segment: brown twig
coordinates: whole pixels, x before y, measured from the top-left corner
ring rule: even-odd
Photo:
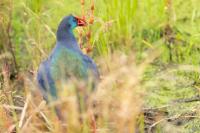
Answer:
[[[200,96],[198,95],[190,98],[180,99],[175,100],[174,102],[179,103],[184,103],[195,102],[200,101]]]
[[[185,115],[179,114],[181,115],[178,115],[166,118],[161,119],[158,121],[152,124],[148,129],[148,133],[151,133],[153,127],[154,127],[164,121],[169,120],[173,120],[181,118],[196,118],[200,119],[200,117],[198,116],[189,115]]]
[[[148,133],[151,133],[153,127],[154,127],[164,121],[178,118],[178,116],[174,116],[172,117],[164,118],[152,124],[148,129]]]

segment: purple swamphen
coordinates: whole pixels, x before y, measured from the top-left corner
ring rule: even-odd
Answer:
[[[60,84],[64,82],[69,82],[73,81],[70,79],[75,79],[78,81],[89,82],[91,78],[92,80],[92,89],[94,89],[95,85],[97,82],[99,78],[99,73],[96,65],[92,59],[86,55],[82,53],[82,52],[73,33],[73,29],[77,27],[78,26],[86,26],[86,22],[82,19],[69,14],[69,16],[64,17],[60,23],[57,30],[57,39],[56,44],[54,48],[48,58],[41,63],[38,70],[37,79],[39,86],[39,88],[44,98],[47,102],[54,101],[58,99],[58,91],[62,89]],[[56,111],[58,116],[59,115],[57,111]]]

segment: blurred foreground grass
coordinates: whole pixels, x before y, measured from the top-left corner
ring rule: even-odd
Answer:
[[[64,106],[68,120],[68,132],[90,132],[92,128],[91,125],[91,112],[99,112],[99,117],[97,123],[97,132],[104,133],[111,132],[115,133],[132,132],[170,132],[191,133],[200,131],[199,121],[199,103],[198,99],[200,84],[199,78],[200,64],[200,4],[199,0],[134,0],[103,0],[99,1],[95,1],[95,23],[91,26],[92,32],[91,44],[93,45],[94,49],[91,55],[99,65],[102,77],[102,80],[96,92],[90,96],[91,102],[93,98],[99,103],[96,109],[90,108],[83,114],[78,113],[76,102],[76,95],[71,86],[67,87],[64,98],[61,102]],[[35,98],[38,94],[35,90],[35,76],[39,63],[48,56],[55,43],[55,34],[57,26],[62,17],[71,13],[81,16],[80,2],[72,0],[62,0],[58,1],[54,0],[4,0],[0,2],[0,65],[1,69],[0,110],[0,132],[5,132],[16,128],[17,132],[61,132],[61,126],[52,109],[44,104],[39,96]],[[83,115],[84,123],[79,122],[80,115]],[[90,1],[86,1],[86,8],[89,8]],[[185,102],[196,98],[196,102]],[[30,93],[32,91],[36,93],[33,97]]]

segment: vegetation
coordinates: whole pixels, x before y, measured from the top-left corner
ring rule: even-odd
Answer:
[[[80,113],[77,108],[77,100],[73,85],[68,85],[63,93],[63,98],[57,103],[62,105],[67,118],[67,131],[70,133],[89,132],[98,133],[154,132],[197,133],[200,129],[199,101],[200,77],[200,7],[200,0],[95,0],[94,23],[83,29],[74,30],[77,38],[82,38],[85,47],[87,41],[93,47],[92,52],[88,54],[94,58],[98,65],[102,78],[98,86],[96,91],[89,96],[88,108],[84,112]],[[35,81],[36,73],[40,62],[47,57],[54,46],[56,39],[55,34],[57,26],[62,17],[72,13],[76,15],[81,16],[83,12],[80,1],[68,0],[1,0],[0,5],[0,66],[1,70],[0,77],[0,132],[65,132],[62,124],[56,117],[51,105],[46,105],[37,91],[37,85]],[[84,6],[86,12],[90,12],[90,5],[92,1],[87,0]],[[86,33],[91,30],[91,36],[90,41],[86,39]],[[98,103],[95,108],[91,106],[94,100]],[[98,119],[94,119],[92,114],[97,114]],[[78,35],[81,32],[83,36]]]

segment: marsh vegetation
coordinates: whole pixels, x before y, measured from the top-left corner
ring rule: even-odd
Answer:
[[[67,131],[70,133],[86,133],[90,132],[97,133],[131,133],[136,132],[189,133],[200,132],[200,117],[199,113],[200,103],[200,98],[199,94],[200,86],[200,1],[198,0],[96,0],[94,3],[94,23],[85,28],[80,28],[74,31],[79,42],[83,45],[83,51],[87,51],[88,44],[92,49],[88,55],[93,58],[98,65],[101,75],[101,80],[96,91],[89,96],[88,108],[80,114],[77,108],[77,103],[76,92],[73,85],[68,85],[63,93],[63,99],[57,102],[62,105],[67,118]],[[71,13],[82,17],[83,12],[87,16],[89,16],[92,0],[85,1],[84,9],[81,9],[81,2],[72,0],[1,0],[0,3],[0,116],[0,132],[15,132],[19,133],[23,132],[27,132],[31,133],[36,132],[62,132],[62,125],[56,116],[51,106],[47,105],[38,91],[35,79],[40,62],[46,58],[54,46],[56,41],[55,35],[58,24],[63,17]],[[94,119],[91,113],[98,113],[98,119]],[[90,105],[95,100],[98,105],[94,108]],[[90,32],[90,38],[88,39],[88,32]],[[80,116],[82,119],[80,123]]]

